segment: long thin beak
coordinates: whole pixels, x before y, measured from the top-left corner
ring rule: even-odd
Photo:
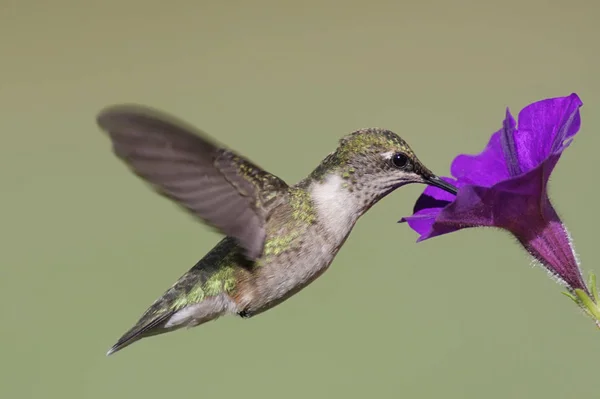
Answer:
[[[457,195],[458,191],[458,189],[453,185],[444,181],[440,178],[434,175],[425,179],[425,183],[432,186],[439,188],[445,191],[454,195]]]

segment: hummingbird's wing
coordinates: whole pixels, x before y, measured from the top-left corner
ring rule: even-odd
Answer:
[[[275,192],[289,188],[285,182],[238,155],[218,145],[201,132],[172,117],[147,107],[132,105],[117,105],[105,109],[97,116],[97,123],[111,137],[114,153],[129,166],[132,171],[153,186],[156,191],[175,202],[209,225],[218,229],[228,236],[233,237],[244,250],[247,257],[254,260],[262,254],[266,234],[264,226],[270,204],[275,198]]]

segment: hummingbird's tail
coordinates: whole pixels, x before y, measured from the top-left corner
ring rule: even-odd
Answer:
[[[108,352],[108,356],[143,338],[165,333],[185,327],[193,327],[215,319],[225,314],[239,314],[238,304],[229,294],[237,283],[236,267],[235,258],[239,255],[235,240],[225,237],[215,248],[199,261],[149,307],[134,326],[126,332]]]
[[[194,327],[216,319],[226,314],[237,314],[237,307],[231,298],[225,292],[217,295],[204,298],[202,301],[178,307],[168,306],[172,304],[163,297],[158,300],[149,308],[135,325],[123,335],[111,349],[107,352],[107,356],[119,351],[137,341],[144,338],[169,332],[186,327]]]
[[[161,328],[165,323],[175,312],[171,311],[172,312],[166,312],[155,318],[146,324],[143,324],[144,317],[133,327],[124,334],[108,351],[106,355],[109,356],[114,353],[121,350],[139,340],[142,338],[167,332],[172,330],[173,328],[169,329]]]

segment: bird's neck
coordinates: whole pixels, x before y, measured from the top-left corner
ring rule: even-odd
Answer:
[[[319,222],[323,228],[337,240],[343,241],[350,232],[358,219],[366,210],[363,202],[356,192],[353,192],[347,182],[342,176],[335,173],[331,173],[326,175],[321,179],[313,181],[307,188],[313,202]]]

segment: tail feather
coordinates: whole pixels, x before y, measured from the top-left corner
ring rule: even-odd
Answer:
[[[175,313],[173,310],[161,314],[157,317],[147,320],[143,317],[138,323],[124,334],[107,352],[106,356],[109,356],[114,353],[121,350],[142,338],[167,332],[172,329],[159,328]]]
[[[212,320],[214,320],[226,314],[237,314],[238,310],[234,301],[227,294],[220,294],[218,295],[205,298],[200,302],[185,306],[178,307],[166,306],[163,300],[157,301],[141,318],[135,326],[125,333],[111,349],[107,352],[107,356],[112,354],[130,345],[140,339],[169,332],[186,327],[194,327]]]
[[[243,258],[235,240],[227,236],[212,250],[200,260],[159,298],[146,311],[132,328],[127,331],[106,354],[110,355],[143,338],[168,332],[185,327],[192,327],[217,318],[228,313],[238,314],[238,305],[228,293],[236,286],[238,279],[236,272],[243,269],[239,264]]]

